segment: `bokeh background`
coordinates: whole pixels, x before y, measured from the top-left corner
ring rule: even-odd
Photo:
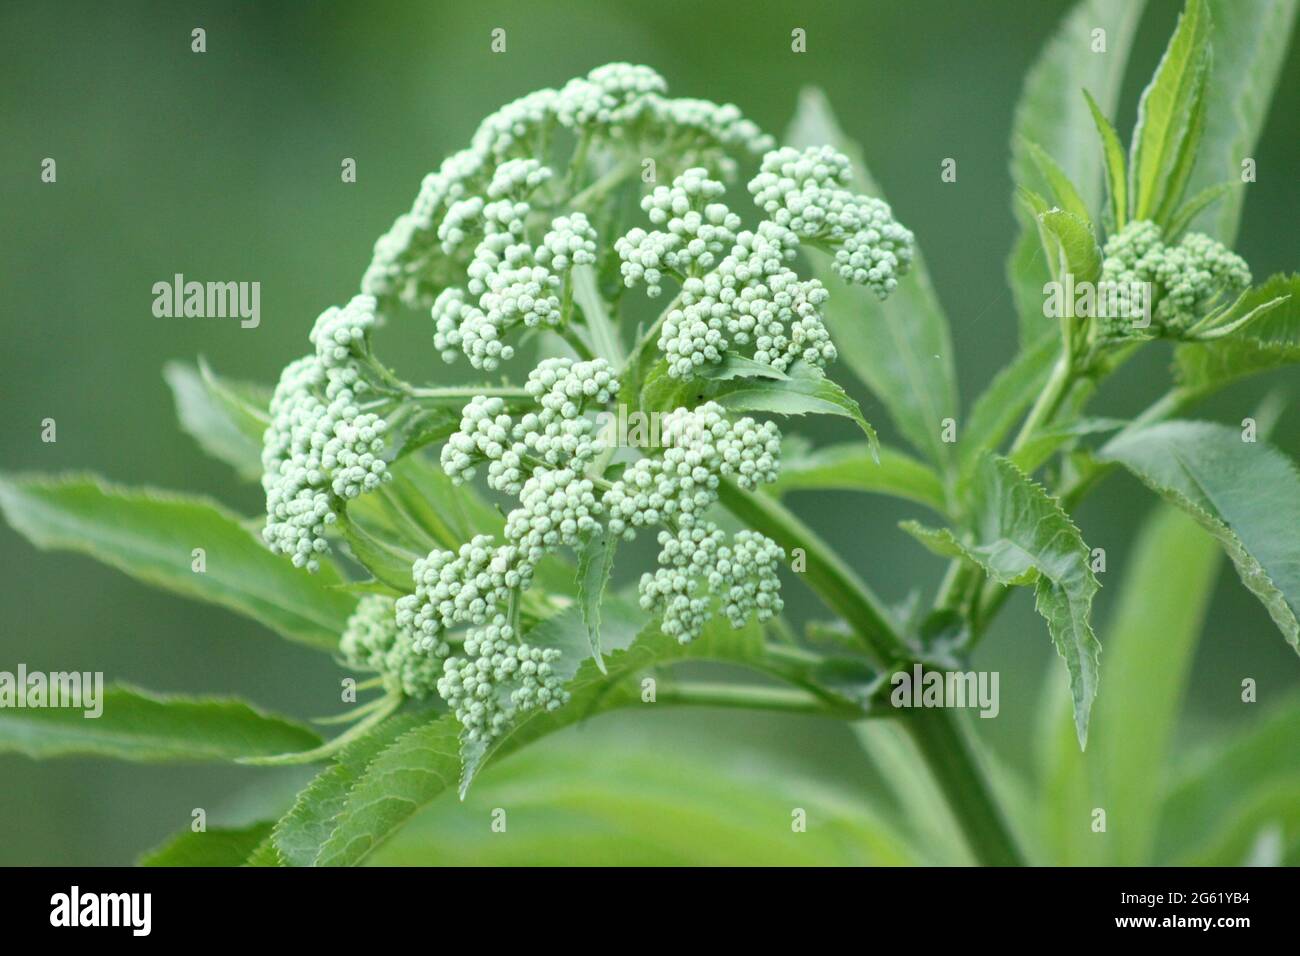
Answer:
[[[613,60],[645,62],[662,72],[674,93],[735,102],[766,129],[782,131],[803,84],[823,85],[848,132],[858,140],[900,219],[916,232],[949,315],[966,406],[1015,349],[1016,324],[1002,266],[1013,237],[1007,140],[1022,75],[1068,6],[1067,0],[1018,0],[807,3],[658,0],[652,3],[475,2],[7,3],[0,9],[0,321],[0,467],[7,471],[95,470],[116,481],[211,494],[251,515],[261,508],[260,492],[202,453],[177,427],[162,364],[202,353],[224,374],[272,383],[285,362],[301,353],[314,316],[353,294],[375,239],[412,200],[422,175],[469,138],[479,118],[507,100]],[[231,613],[159,593],[77,555],[38,552],[0,525],[0,669],[91,670],[155,690],[233,693],[303,718],[320,714],[337,695],[338,668]],[[249,787],[279,790],[297,781],[294,773],[206,767],[152,768],[89,759],[42,763],[0,755],[0,864],[123,864],[188,823],[194,806],[237,817]],[[614,737],[629,750],[688,746],[764,764],[846,793],[879,788],[846,727],[814,719],[664,712],[603,718],[593,734]],[[1300,684],[1300,667],[1263,610],[1228,570],[1220,575],[1179,733],[1187,741],[1252,717],[1238,701],[1240,676],[1256,676],[1264,701]],[[1260,278],[1297,263],[1300,54],[1292,45],[1257,153],[1259,181],[1249,189],[1238,248]],[[878,497],[797,497],[795,504],[890,599],[933,588],[941,566],[895,527],[910,511]],[[998,753],[1012,766],[1025,767],[1042,684],[1054,654],[1024,595],[1013,600],[976,660],[1002,674],[1002,719],[979,722]],[[262,282],[262,325],[243,331],[234,320],[154,319],[150,286],[179,272],[190,278]],[[1086,539],[1121,566],[1135,527],[1152,502],[1135,482],[1117,476],[1078,515]],[[1152,0],[1139,33],[1118,125],[1128,131],[1140,86],[1153,68],[1179,8],[1173,0]],[[1153,347],[1123,372],[1101,405],[1103,414],[1131,414],[1162,391],[1168,354]],[[383,354],[411,356],[403,370],[430,380],[442,373],[424,324],[415,316],[384,331]],[[1285,379],[1281,374],[1237,386],[1199,412],[1235,424]],[[1300,415],[1289,406],[1274,438],[1291,455],[1300,454]],[[1096,613],[1102,642],[1116,587],[1103,587]],[[817,441],[851,437],[845,425],[810,425]],[[508,28],[508,54],[489,54],[489,31]],[[958,183],[940,183],[939,161],[958,158]],[[790,53],[791,27],[807,29],[809,52]],[[43,157],[58,160],[57,185],[38,181]],[[40,420],[57,419],[57,444],[39,442]],[[341,158],[357,159],[358,182],[340,183]],[[812,600],[789,589],[796,618],[813,612]],[[207,29],[207,53],[190,52],[190,29]],[[859,393],[868,419],[885,421],[878,401]]]

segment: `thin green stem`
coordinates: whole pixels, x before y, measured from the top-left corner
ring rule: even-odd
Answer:
[[[857,719],[863,716],[860,711],[847,705],[835,707],[813,694],[793,688],[717,683],[689,682],[675,684],[657,690],[656,701],[680,705],[751,709],[817,715],[838,718]]]
[[[441,402],[467,401],[476,397],[497,397],[520,400],[527,400],[531,398],[528,392],[521,387],[472,385],[474,386],[428,388],[409,386],[405,387],[404,394],[414,401],[434,403]]]

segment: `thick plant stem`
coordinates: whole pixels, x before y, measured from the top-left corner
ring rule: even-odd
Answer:
[[[1024,862],[969,746],[951,714],[943,709],[918,708],[902,720],[902,725],[912,737],[956,818],[977,861],[985,866],[1018,866]]]
[[[884,667],[899,667],[917,656],[901,637],[884,605],[832,549],[778,502],[765,496],[744,491],[725,480],[720,487],[721,504],[751,527],[767,535],[788,551],[802,549],[807,559],[803,577],[829,607],[839,613],[864,640]],[[951,715],[943,710],[920,709],[899,718],[912,734],[961,827],[977,860],[983,865],[1012,865],[1021,862],[1019,852],[982,774]]]

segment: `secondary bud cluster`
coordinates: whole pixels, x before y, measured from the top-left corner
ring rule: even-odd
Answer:
[[[1139,283],[1151,288],[1154,331],[1176,336],[1185,331],[1222,305],[1226,305],[1251,284],[1251,272],[1245,261],[1220,243],[1203,234],[1189,232],[1175,245],[1165,244],[1160,228],[1154,222],[1139,220],[1128,224],[1105,242],[1101,281],[1125,288]],[[1132,334],[1133,324],[1116,319],[1108,325],[1108,332],[1117,336]]]
[[[729,152],[759,154],[773,142],[733,105],[719,105],[702,100],[668,98],[665,80],[649,67],[612,62],[559,88],[533,92],[505,106],[482,121],[468,148],[449,156],[438,170],[426,177],[414,204],[376,244],[372,261],[363,278],[362,289],[378,297],[383,307],[397,297],[410,306],[428,308],[441,290],[462,285],[472,254],[467,243],[491,222],[499,224],[504,213],[527,226],[532,210],[519,214],[517,194],[507,198],[516,208],[489,209],[497,195],[547,189],[551,200],[561,189],[548,173],[521,165],[520,156],[549,156],[562,134],[587,156],[612,156],[625,161],[639,161],[639,143],[673,145],[664,162],[682,163],[677,168],[705,165],[728,172],[735,168]],[[538,249],[537,261],[545,264]]]
[[[287,365],[270,402],[270,424],[264,436],[262,459],[267,512],[264,538],[273,551],[290,555],[295,565],[316,571],[319,555],[328,551],[325,527],[336,520],[339,502],[348,500],[376,487],[388,477],[383,453],[386,422],[374,412],[362,410],[372,387],[361,360],[368,356],[368,335],[374,323],[374,299],[364,295],[355,297],[344,309],[330,308],[319,317],[309,337],[317,352]]]
[[[346,664],[354,669],[375,672],[381,675],[385,689],[422,700],[434,693],[441,669],[439,661],[416,648],[414,644],[400,635],[395,615],[395,603],[392,598],[380,595],[364,595],[346,624],[340,640],[339,650]]]

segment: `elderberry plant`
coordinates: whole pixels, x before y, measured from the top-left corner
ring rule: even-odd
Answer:
[[[1292,646],[1300,650],[1300,480],[1291,461],[1249,432],[1175,416],[1231,380],[1300,361],[1300,277],[1281,274],[1259,284],[1232,246],[1242,197],[1220,160],[1257,133],[1268,90],[1255,86],[1226,98],[1210,3],[1191,0],[1144,94],[1127,153],[1112,123],[1126,49],[1087,61],[1092,4],[1069,17],[1028,78],[1013,151],[1022,234],[1009,271],[1021,318],[1021,350],[967,413],[959,412],[948,330],[915,246],[816,91],[806,91],[783,146],[732,106],[674,96],[654,69],[617,62],[505,105],[422,182],[412,205],[377,242],[355,297],[323,311],[272,391],[178,366],[169,372],[185,423],[211,451],[261,479],[266,509],[258,531],[209,502],[134,493],[82,480],[6,479],[0,497],[10,521],[40,545],[86,548],[144,579],[244,611],[294,639],[332,653],[346,669],[344,729],[325,742],[303,726],[236,703],[157,698],[121,686],[106,705],[117,756],[184,760],[201,736],[212,754],[258,764],[326,764],[282,817],[241,834],[249,863],[357,863],[451,784],[464,796],[482,769],[541,736],[604,711],[645,702],[740,707],[897,722],[947,802],[972,860],[988,864],[1057,859],[1069,851],[1008,814],[972,739],[947,710],[913,713],[898,678],[960,676],[1007,596],[1026,587],[1063,663],[1073,741],[1060,766],[1082,762],[1095,696],[1108,685],[1090,610],[1106,557],[1087,544],[1073,511],[1113,468],[1123,467],[1216,539]],[[888,604],[783,501],[807,488],[887,493],[925,506],[937,521],[902,528],[950,563],[931,606]],[[1092,416],[1087,405],[1108,376],[1154,339],[1173,343],[1176,380],[1162,399],[1122,420]],[[469,366],[415,385],[386,361],[384,326],[419,323],[428,349],[420,368]],[[842,382],[842,364],[870,388],[914,453],[883,445]],[[708,684],[679,676],[675,665],[700,659],[740,666],[767,683]],[[835,415],[855,436],[815,450],[796,430],[803,415]],[[784,589],[810,587],[831,616],[798,630],[785,614]],[[1228,49],[1237,69],[1267,71],[1264,38]],[[1205,547],[1159,525],[1142,540]],[[38,741],[19,748],[38,755],[81,748]],[[1128,667],[1137,655],[1120,635],[1110,655]],[[1093,89],[1062,89],[1061,70]],[[1075,143],[1096,131],[1086,156]]]

